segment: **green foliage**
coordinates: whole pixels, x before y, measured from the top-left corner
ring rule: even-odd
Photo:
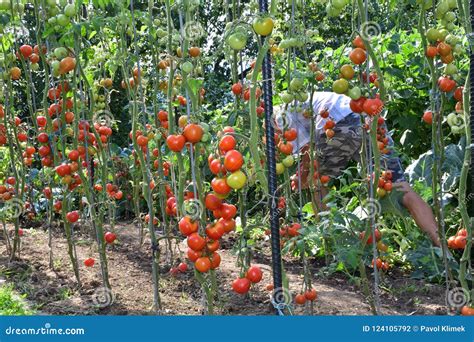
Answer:
[[[31,310],[27,308],[27,306],[23,300],[24,296],[20,297],[14,291],[12,286],[8,285],[2,285],[0,288],[0,316],[4,315],[30,315],[34,313]]]

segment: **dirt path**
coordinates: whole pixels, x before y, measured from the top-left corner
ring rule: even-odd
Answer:
[[[88,237],[77,234],[77,254],[80,261],[81,280],[83,284],[82,290],[78,291],[69,261],[65,239],[58,232],[54,235],[54,271],[49,268],[48,235],[42,228],[26,229],[22,241],[21,261],[8,263],[4,240],[0,240],[0,276],[14,284],[19,293],[26,294],[29,302],[42,314],[74,315],[85,314],[144,315],[151,314],[150,310],[153,302],[149,239],[141,249],[137,248],[137,230],[132,224],[122,224],[115,229],[118,236],[116,245],[108,247],[107,253],[109,264],[110,279],[114,294],[113,305],[103,308],[98,304],[105,297],[100,293],[101,285],[100,268],[97,262],[98,256]],[[264,270],[264,280],[251,288],[250,295],[246,297],[235,294],[231,289],[231,283],[237,276],[236,258],[228,248],[221,252],[222,262],[217,274],[220,292],[215,314],[230,315],[264,315],[273,314],[269,298],[269,292],[265,290],[265,285],[271,282],[269,252],[263,252],[254,257]],[[385,280],[381,298],[383,315],[431,315],[443,313],[444,293],[441,287],[410,279],[406,276],[389,273]],[[318,299],[314,306],[314,315],[370,315],[370,308],[356,286],[350,284],[347,278],[342,275],[332,275],[326,278],[319,276],[313,279],[318,295]],[[202,315],[202,297],[200,287],[194,279],[191,266],[187,272],[173,276],[163,266],[160,282],[160,292],[164,314],[171,315]],[[302,284],[301,268],[298,261],[286,258],[285,265],[290,281],[290,288],[294,294]],[[97,265],[88,269],[81,262],[88,257],[94,257]],[[296,314],[304,314],[303,308],[296,308]],[[314,265],[314,275],[319,270]],[[224,241],[224,246],[231,244]]]

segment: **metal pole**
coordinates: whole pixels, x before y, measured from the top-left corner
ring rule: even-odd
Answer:
[[[275,154],[274,127],[272,123],[273,112],[272,93],[272,77],[271,56],[269,51],[263,61],[262,71],[263,77],[263,90],[265,118],[266,144],[266,152],[268,171],[268,186],[270,198],[270,219],[271,237],[272,257],[273,279],[274,286],[273,299],[276,306],[283,303],[285,297],[282,286],[282,268],[280,242],[279,227],[279,217],[277,207],[277,186],[276,163]],[[259,0],[259,9],[260,13],[268,13],[268,0]],[[277,308],[277,314],[282,313]]]
[[[470,47],[469,51],[470,55],[470,119],[471,137],[474,136],[474,77],[474,48],[473,41],[472,32],[474,32],[474,4],[469,0],[470,10],[470,22],[471,28]],[[468,185],[466,190],[468,195],[467,200],[468,200],[467,207],[469,212],[469,216],[472,217],[474,216],[474,196],[471,195],[474,193],[474,166],[472,162],[474,159],[474,149],[471,147],[471,164],[469,174],[470,172],[470,183],[468,180]],[[468,148],[468,146],[465,147]]]

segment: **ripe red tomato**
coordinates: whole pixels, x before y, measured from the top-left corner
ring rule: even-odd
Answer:
[[[263,274],[259,266],[252,266],[247,270],[246,277],[246,278],[250,280],[253,283],[257,283],[261,281],[263,276]]]
[[[196,251],[200,251],[205,247],[206,243],[205,239],[197,233],[192,233],[187,239],[187,244],[192,250]]]
[[[291,128],[287,130],[286,130],[283,135],[286,140],[289,141],[294,141],[297,137],[297,130],[295,128]]]
[[[442,76],[438,79],[438,85],[440,90],[447,93],[452,91],[456,86],[456,82],[448,77]]]
[[[250,289],[251,283],[247,278],[238,278],[234,280],[232,284],[233,291],[239,294],[243,294],[247,293]]]
[[[376,241],[379,241],[381,238],[381,234],[380,232],[376,227],[375,231]],[[372,244],[372,235],[371,233],[368,239],[367,238],[367,243],[368,245]],[[360,240],[362,240],[363,241],[365,237],[365,231],[359,234]]]
[[[457,87],[453,95],[454,99],[457,101],[462,101],[463,99],[463,95],[464,87],[462,86],[458,87]]]
[[[186,142],[186,138],[182,135],[169,135],[166,140],[167,145],[170,150],[176,152],[180,152],[184,147]]]
[[[108,232],[104,234],[104,238],[106,242],[106,243],[111,244],[116,240],[116,234],[115,234],[111,232]]]
[[[308,290],[304,293],[305,299],[309,301],[313,301],[317,299],[317,293],[315,289],[310,289],[312,290]]]
[[[148,144],[148,138],[146,136],[140,135],[136,138],[136,140],[137,144],[142,147],[147,146]]]
[[[77,161],[79,157],[79,152],[76,150],[71,150],[73,151],[69,152],[68,157],[71,161]]]
[[[182,234],[186,236],[188,236],[198,231],[198,223],[196,222],[192,222],[191,218],[188,216],[184,216],[179,222],[179,229]]]
[[[237,211],[237,207],[234,205],[225,203],[223,204],[222,204],[220,213],[222,218],[226,220],[232,219],[236,215]]]
[[[69,164],[62,164],[58,166],[57,165],[56,170],[55,168],[56,172],[60,177],[64,177],[71,174],[71,168]]]
[[[361,48],[355,48],[350,52],[349,57],[354,64],[359,65],[365,62],[367,58],[367,55],[365,50]]]
[[[299,294],[295,296],[295,303],[299,305],[304,305],[306,302],[306,298],[304,294]]]
[[[474,307],[464,306],[463,306],[461,310],[461,315],[466,316],[474,316]]]
[[[207,239],[206,246],[207,251],[212,253],[218,250],[220,246],[220,244],[218,240],[213,240]]]
[[[232,85],[232,91],[234,95],[240,95],[242,93],[243,87],[241,83],[239,82]]]
[[[37,140],[41,143],[47,143],[49,141],[49,137],[48,134],[43,132],[38,135]]]
[[[352,41],[354,47],[356,47],[361,48],[365,50],[365,45],[361,37],[359,35],[357,36],[353,39],[353,43]]]
[[[221,218],[220,220],[219,218],[219,223],[221,223],[223,225],[224,229],[225,232],[228,233],[234,230],[236,226],[236,223],[234,219],[230,219],[228,220]]]
[[[211,257],[211,269],[215,269],[218,268],[221,262],[221,258],[219,254],[217,252],[213,252],[212,256]]]
[[[363,105],[363,111],[367,114],[371,116],[374,116],[378,114],[382,111],[384,104],[380,99],[377,98],[373,99],[366,99]]]
[[[73,223],[77,222],[79,218],[79,214],[78,211],[71,211],[73,212],[69,212],[66,214],[66,218],[68,222]]]
[[[359,99],[355,100],[352,99],[350,102],[350,106],[351,110],[355,113],[361,113],[364,111],[363,106],[365,102],[368,99],[365,97],[360,97]]]
[[[293,150],[293,146],[291,142],[286,142],[280,141],[279,145],[278,143],[278,148],[282,153],[286,155],[290,155],[291,154]]]
[[[218,175],[220,173],[226,174],[226,171],[223,166],[219,159],[214,159],[209,163],[209,167],[211,171],[214,175]]]
[[[464,236],[456,236],[454,240],[454,247],[457,249],[464,249],[466,246],[467,242],[467,238]]]
[[[223,136],[220,141],[219,144],[219,148],[224,152],[226,152],[234,149],[236,145],[236,140],[232,135],[228,135]]]
[[[207,257],[199,257],[195,262],[195,269],[202,273],[205,273],[209,271],[212,265],[210,259]]]
[[[222,205],[222,200],[212,193],[210,193],[206,195],[205,200],[205,204],[206,208],[210,210],[214,210],[219,209]]]
[[[223,225],[219,223],[217,223],[213,225],[208,225],[208,227],[206,229],[206,234],[210,239],[215,240],[219,240],[225,233],[225,231]]]
[[[188,268],[188,265],[186,263],[182,262],[178,265],[178,270],[181,272],[186,272]]]
[[[33,52],[33,48],[29,45],[22,45],[19,49],[21,53],[25,59],[29,57]]]
[[[90,267],[94,266],[95,262],[94,258],[88,258],[84,260],[84,264],[86,267]]]
[[[224,167],[229,171],[233,172],[239,170],[242,166],[244,162],[242,154],[239,151],[235,150],[231,150],[227,152],[226,153],[224,159]]]
[[[201,140],[204,133],[203,129],[200,125],[196,124],[187,124],[183,131],[183,134],[187,141],[191,143],[197,143]]]
[[[194,251],[193,249],[189,248],[188,248],[187,252],[187,256],[190,261],[195,262],[200,256],[201,258],[202,252],[200,251]]]
[[[214,178],[211,182],[211,186],[214,192],[218,194],[225,195],[229,193],[232,189],[232,188],[228,186],[225,178]]]
[[[430,111],[425,111],[423,115],[422,120],[427,124],[431,125],[432,123],[433,117],[433,113]]]

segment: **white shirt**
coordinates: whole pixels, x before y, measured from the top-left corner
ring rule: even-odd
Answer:
[[[303,114],[309,105],[309,101],[298,105],[298,109],[290,105],[284,113],[283,106],[277,108],[276,117],[276,123],[280,129],[287,129],[294,128],[298,131],[297,139],[293,142],[293,152],[296,153],[302,148],[310,142],[310,132],[311,122],[309,118],[305,118]],[[337,94],[333,92],[315,92],[313,96],[313,114],[316,119],[315,126],[316,130],[320,130],[324,127],[326,120],[317,114],[322,110],[327,108],[330,118],[337,123],[345,118],[352,113],[350,106],[351,99],[348,96]]]

